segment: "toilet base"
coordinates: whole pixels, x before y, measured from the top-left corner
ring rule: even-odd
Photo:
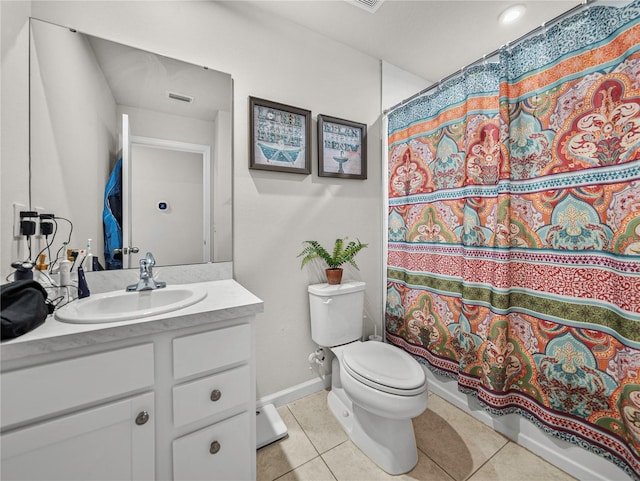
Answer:
[[[402,474],[411,471],[417,463],[418,458],[414,432],[411,419],[390,419],[376,415],[361,408],[350,400],[342,388],[332,386],[332,390],[328,395],[328,404],[331,411],[357,447],[362,451],[383,470],[392,475]]]

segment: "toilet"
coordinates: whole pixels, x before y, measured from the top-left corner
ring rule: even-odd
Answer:
[[[395,475],[408,472],[416,465],[418,457],[412,419],[424,412],[427,406],[427,384],[424,370],[414,358],[397,347],[381,342],[371,341],[361,342],[365,283],[356,280],[336,285],[322,284],[310,285],[308,289],[309,295],[312,338],[318,345],[329,348],[335,356],[332,362],[332,387],[328,397],[329,408],[353,441],[368,457],[389,474]]]

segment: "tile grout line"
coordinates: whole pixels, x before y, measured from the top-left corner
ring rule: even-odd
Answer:
[[[298,466],[293,467],[289,470],[273,479],[270,481],[276,481],[281,478],[310,462],[319,457],[320,457],[318,450],[309,437],[303,427],[300,423],[298,419],[290,408],[288,404],[283,405],[289,412],[292,416],[311,445],[316,452],[317,455],[305,462]]]
[[[434,459],[425,452],[419,448],[417,448],[418,452],[421,453],[430,460],[438,467],[453,481],[457,481],[455,477],[452,475],[442,466]]]
[[[468,476],[463,480],[466,481],[470,479],[483,467],[488,463],[509,444],[510,440],[508,439],[507,439],[504,445],[499,449],[483,463],[475,470]]]
[[[320,458],[330,473],[334,479],[334,480],[338,481],[338,477],[337,476],[333,471],[325,460],[321,454],[320,457]],[[338,447],[340,445],[339,443]],[[331,451],[330,449],[329,451]]]
[[[319,455],[294,468],[273,479],[272,481],[276,481],[304,466],[319,458],[327,468],[335,480],[337,480],[336,476],[334,474],[324,460],[321,455]]]
[[[321,456],[321,454],[307,433],[300,421],[296,416],[289,406],[290,403],[286,405],[286,406],[289,411],[293,417],[307,439],[314,449],[316,451],[317,455],[316,457]]]
[[[285,405],[300,427],[302,431],[313,447],[318,454],[318,455],[300,466],[303,466],[319,457],[322,462],[326,467],[334,479],[337,481],[338,479],[335,473],[331,469],[322,455],[326,453],[345,443],[346,440],[341,442],[335,446],[334,446],[323,453],[320,453],[319,449],[315,445],[307,433],[305,429],[289,405],[292,403],[289,403]],[[294,471],[298,468],[295,468],[288,472]],[[287,475],[286,473],[281,476]]]

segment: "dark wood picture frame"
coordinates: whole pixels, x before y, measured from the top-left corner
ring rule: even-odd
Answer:
[[[363,180],[367,178],[367,126],[364,124],[319,114],[318,119],[318,176],[323,177],[334,177],[350,179],[359,179]]]
[[[311,111],[271,101],[253,97],[249,97],[249,111],[250,148],[249,165],[250,169],[275,171],[311,175]]]

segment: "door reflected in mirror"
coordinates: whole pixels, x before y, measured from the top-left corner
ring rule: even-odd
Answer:
[[[139,256],[151,250],[160,265],[232,261],[232,80],[230,75],[94,37],[31,18],[30,66],[31,202],[33,209],[68,219],[74,224],[70,238],[67,223],[59,223],[55,241],[50,250],[52,256],[69,240],[68,248],[84,248],[89,238],[101,264],[110,268],[136,267]]]

